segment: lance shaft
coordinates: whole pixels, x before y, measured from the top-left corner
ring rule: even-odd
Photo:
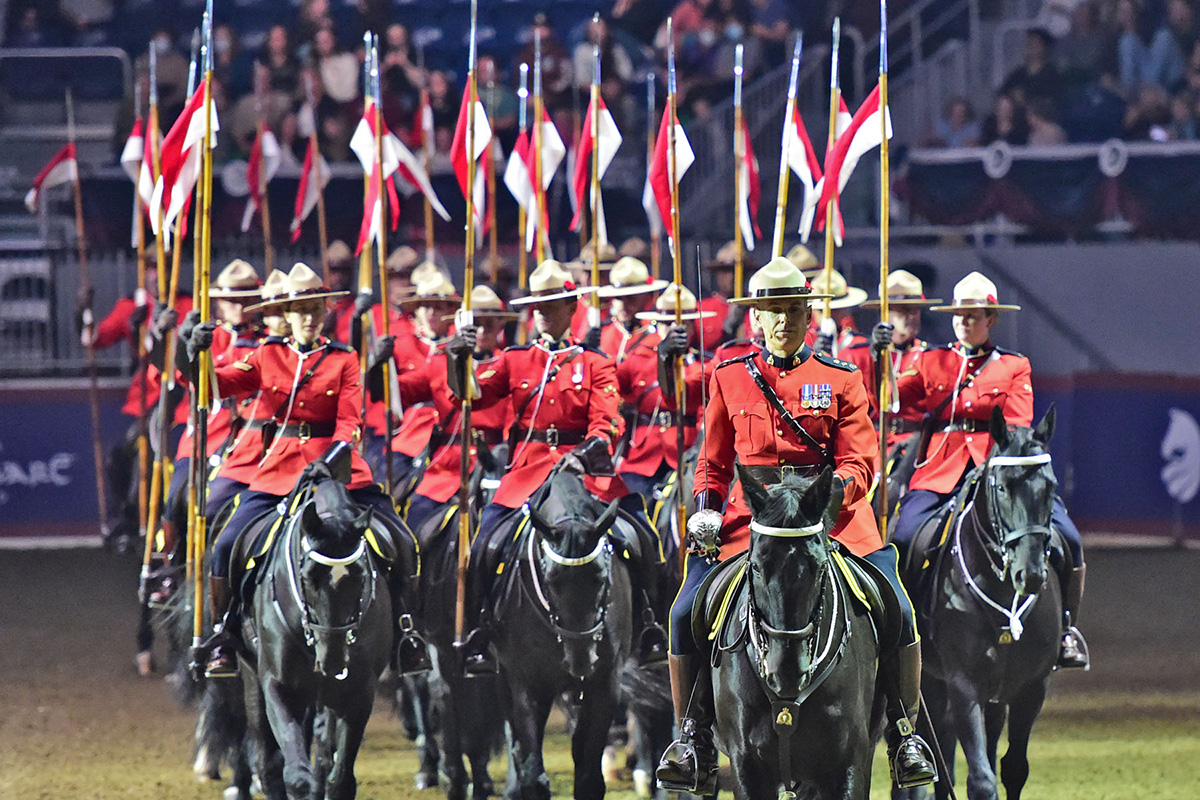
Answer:
[[[734,103],[734,231],[735,251],[734,274],[734,298],[741,298],[743,293],[744,271],[744,244],[741,226],[742,178],[743,165],[745,157],[745,138],[743,134],[742,85],[743,77],[743,45],[739,43],[736,48]]]
[[[592,84],[590,90],[590,133],[592,142],[590,174],[592,233],[591,282],[592,287],[599,287],[599,255],[601,245],[599,219],[600,193],[599,158],[600,74],[600,61],[599,44],[593,44],[594,68]],[[591,325],[597,328],[600,324],[600,299],[598,291],[594,291],[590,293],[591,316]],[[598,22],[599,14],[593,18]]]
[[[372,44],[372,71],[371,76],[375,98],[374,109],[375,144],[378,203],[378,234],[377,257],[381,294],[381,306],[382,332],[384,337],[390,336],[390,318],[391,312],[387,291],[386,261],[387,257],[387,213],[384,198],[386,198],[383,147],[383,120],[381,110],[381,95],[379,81],[377,41]],[[393,486],[392,441],[394,426],[394,417],[392,407],[392,360],[389,356],[383,363],[383,375],[385,415],[385,440],[384,445],[386,486],[390,495]],[[369,250],[369,245],[364,250]]]
[[[773,234],[772,259],[782,256],[790,175],[788,162],[792,132],[789,126],[793,126],[796,106],[796,90],[802,45],[802,38],[798,35],[795,43],[790,76],[787,102],[786,102],[781,141],[781,151],[778,175],[778,186],[777,203]]]
[[[649,171],[653,162],[655,142],[655,129],[653,123],[655,116],[655,79],[652,72],[646,76],[647,92],[647,155],[646,159],[647,171],[647,180],[649,180]],[[661,233],[652,227],[650,247],[651,251],[651,271],[657,277],[661,277]]]
[[[680,237],[678,175],[676,145],[676,83],[674,54],[673,19],[669,17],[667,22],[668,30],[668,94],[667,103],[668,125],[668,159],[671,199],[670,218],[673,262],[673,276],[676,292],[675,325],[682,325],[682,251]],[[683,536],[686,529],[686,506],[683,483],[683,460],[685,448],[685,431],[684,427],[685,405],[684,354],[676,354],[674,367],[675,377],[677,472],[676,514],[679,534]]]
[[[827,146],[827,162],[835,145],[837,117],[839,109],[840,94],[838,68],[840,37],[840,18],[835,18],[833,25],[833,39],[831,59],[829,118]],[[823,293],[829,295],[831,291],[835,243],[834,238],[834,227],[837,223],[836,215],[837,203],[837,187],[832,187],[829,201],[826,208],[825,229],[825,255],[823,273]],[[831,298],[827,296],[824,301],[824,319],[831,319]],[[837,350],[836,338],[839,334],[835,331],[835,340],[834,349]]]
[[[271,226],[267,185],[265,143],[266,126],[263,108],[261,100],[256,98],[257,111],[256,118],[256,132],[258,143],[259,155],[257,173],[255,177],[258,187],[260,219],[264,245],[264,259],[265,271],[268,276],[274,268],[274,253],[271,238]]]
[[[542,94],[541,49],[541,32],[535,32],[534,97],[534,118],[532,122],[532,144],[534,151],[534,187],[537,217],[535,243],[535,265],[540,264],[546,257],[546,246],[548,242],[548,233],[545,229],[546,218],[545,199],[543,188],[543,165],[542,161],[543,131],[542,119],[544,112],[544,104]]]
[[[889,274],[890,198],[890,160],[887,124],[888,111],[887,24],[886,3],[881,3],[881,50],[879,79],[881,119],[880,175],[881,179],[880,244],[880,316],[882,322],[889,322],[889,294],[887,288]],[[890,426],[892,378],[893,372],[892,350],[890,344],[879,354],[877,367],[879,407],[879,486],[880,506],[879,521],[882,540],[887,542],[890,512],[887,481],[888,433]]]
[[[420,119],[422,146],[422,165],[426,173],[429,174],[430,168],[432,142],[430,140],[430,132],[426,125],[426,114],[431,112],[430,100],[428,86],[421,88],[420,97],[421,119]],[[432,203],[429,197],[423,193],[424,199],[424,220],[425,258],[428,262],[433,260],[435,252],[435,239],[434,220]]]

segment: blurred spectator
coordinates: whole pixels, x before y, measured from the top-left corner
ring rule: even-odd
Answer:
[[[1138,91],[1137,100],[1127,108],[1125,119],[1125,138],[1132,141],[1142,141],[1146,140],[1164,142],[1168,140],[1171,117],[1168,95],[1162,87],[1155,84],[1143,84]]]
[[[358,58],[340,47],[336,35],[331,27],[325,27],[318,31],[313,40],[313,61],[328,96],[338,103],[346,103],[359,98],[360,64]]]
[[[649,46],[653,44],[656,32],[669,10],[666,0],[616,0],[611,13],[611,22],[613,26],[627,33],[643,45]]]
[[[1011,95],[1001,92],[994,99],[993,111],[983,124],[980,141],[985,146],[1000,140],[1012,145],[1023,145],[1028,142],[1029,128],[1024,109]]]
[[[1169,138],[1178,141],[1191,141],[1198,138],[1197,120],[1195,115],[1197,98],[1193,92],[1185,90],[1176,94],[1171,101],[1171,121],[1168,131]]]
[[[10,5],[7,13],[6,46],[17,48],[48,47],[62,45],[64,37],[64,22],[55,4],[33,0],[19,0]]]
[[[750,32],[753,38],[747,43],[747,47],[755,46],[760,51],[756,58],[758,67],[782,64],[789,57],[788,46],[792,30],[788,3],[784,0],[751,0],[751,21]]]
[[[513,61],[511,74],[516,75],[518,71],[520,62],[530,64],[530,88],[532,92],[533,66],[535,59],[535,37],[541,35],[542,69],[542,85],[544,101],[550,108],[560,108],[570,103],[570,91],[573,85],[573,73],[571,57],[550,26],[546,14],[538,12],[534,17],[528,43],[517,54]]]
[[[172,120],[181,112],[186,99],[189,62],[176,48],[172,31],[168,28],[161,28],[154,33],[150,45],[156,51],[156,71],[160,119]],[[149,55],[143,52],[137,59],[135,65],[137,73],[149,76]]]
[[[1187,0],[1169,0],[1166,24],[1157,28],[1147,43],[1143,30],[1144,18],[1142,8],[1133,0],[1118,0],[1116,11],[1116,22],[1119,32],[1118,49],[1119,80],[1128,94],[1140,97],[1138,87],[1144,84],[1153,84],[1165,89],[1173,88],[1185,76],[1185,54],[1191,54],[1192,46],[1184,42],[1194,42],[1196,37],[1194,12]]]
[[[94,46],[103,44],[105,35],[104,26],[113,19],[115,12],[114,0],[59,0],[59,7],[61,14],[73,32],[72,43],[78,46]]]
[[[408,29],[402,24],[397,23],[387,26],[383,44],[382,67],[383,72],[381,78],[385,94],[397,95],[400,105],[410,113],[417,105],[421,88],[425,85],[427,78],[424,69],[414,62],[411,40]]]
[[[1055,50],[1059,57],[1059,67],[1064,80],[1076,83],[1085,83],[1099,78],[1102,73],[1115,73],[1116,40],[1102,28],[1099,22],[1096,5],[1090,0],[1086,0],[1075,7],[1070,18],[1070,29],[1057,43]]]
[[[1029,133],[1027,144],[1031,146],[1047,146],[1058,145],[1066,143],[1067,139],[1064,129],[1055,121],[1054,107],[1050,100],[1044,97],[1036,97],[1028,105],[1026,115],[1029,127]]]
[[[507,145],[515,142],[519,110],[519,102],[516,92],[506,85],[492,56],[486,55],[479,58],[477,68],[480,100],[484,105],[488,120],[494,133]]]
[[[319,31],[333,26],[329,0],[304,0],[296,20],[293,30],[294,42],[303,45],[313,42]],[[306,60],[306,54],[297,56],[302,60]]]
[[[251,90],[253,78],[253,61],[241,51],[240,43],[231,26],[227,24],[221,24],[214,27],[213,38],[214,62],[214,76],[224,84],[231,100],[239,99]]]
[[[1053,40],[1045,30],[1033,29],[1027,33],[1023,65],[1011,72],[1000,88],[1001,92],[1010,93],[1017,102],[1028,103],[1037,98],[1046,98],[1053,101],[1057,99],[1061,91],[1061,79],[1051,57]]]
[[[1091,83],[1068,95],[1064,102],[1060,121],[1066,132],[1069,141],[1083,143],[1098,143],[1124,136],[1125,103],[1119,94],[1104,85],[1107,81]]]
[[[954,97],[947,102],[943,116],[935,122],[930,145],[952,148],[974,147],[980,145],[981,127],[970,104],[964,97]]]
[[[295,99],[301,99],[302,93],[299,79],[300,65],[291,46],[287,29],[281,25],[276,25],[270,29],[257,63],[257,69],[265,73],[268,90]]]
[[[602,17],[588,22],[585,40],[575,47],[573,58],[573,68],[575,84],[578,89],[586,89],[592,83],[594,58],[593,49],[596,44],[600,46],[601,75],[604,80],[615,79],[628,84],[633,78],[633,60],[628,52],[609,35],[608,24]]]
[[[435,128],[439,130],[446,129],[452,132],[456,124],[461,98],[452,86],[444,72],[432,70],[429,74],[429,86],[430,102]]]

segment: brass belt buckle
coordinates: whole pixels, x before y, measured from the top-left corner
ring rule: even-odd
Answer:
[[[302,444],[308,441],[312,438],[310,422],[304,421],[298,424],[297,433],[297,437]]]
[[[552,449],[556,449],[559,445],[559,433],[558,429],[554,427],[551,427],[545,430],[545,441]]]

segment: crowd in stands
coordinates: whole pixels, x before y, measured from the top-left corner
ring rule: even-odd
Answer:
[[[1030,29],[1026,36],[1023,63],[1009,74],[997,90],[990,112],[981,121],[967,99],[952,98],[928,135],[926,144],[949,147],[988,145],[999,140],[1014,145],[1046,145],[1101,142],[1111,139],[1164,142],[1200,139],[1200,17],[1195,0],[1051,0],[1055,15],[1047,17],[1047,26]]]
[[[389,128],[414,145],[421,88],[429,90],[439,159],[447,158],[466,76],[466,54],[447,25],[432,24],[420,6],[379,0],[359,0],[352,16],[343,13],[344,0],[304,0],[296,11],[290,3],[271,0],[278,24],[264,25],[260,35],[249,35],[240,18],[252,4],[238,2],[223,17],[219,1],[214,35],[214,92],[225,136],[217,160],[246,155],[253,140],[260,111],[283,145],[285,160],[300,163],[309,132],[315,128],[326,160],[350,161],[349,141],[362,111],[363,31],[380,32],[382,109]],[[701,116],[732,93],[734,48],[744,42],[747,78],[784,63],[801,14],[789,0],[606,0],[596,23],[590,19],[596,5],[565,0],[559,4],[508,5],[496,13],[530,13],[508,40],[481,38],[478,78],[481,98],[499,140],[508,150],[517,136],[519,64],[534,62],[534,32],[541,35],[543,93],[546,107],[567,142],[586,103],[593,70],[593,43],[599,43],[603,97],[622,131],[646,130],[646,75],[655,75],[660,110],[665,93],[666,17],[674,15],[680,114],[684,121]],[[9,47],[100,44],[124,6],[146,0],[14,0],[10,5],[4,42]],[[166,128],[185,102],[191,27],[200,20],[181,14],[147,33],[156,54],[161,119]],[[148,57],[144,42],[128,44],[144,109],[148,90]],[[131,97],[116,128],[122,140],[131,125],[135,105]],[[465,12],[465,7],[444,7],[444,14]],[[416,31],[432,41],[414,41]]]

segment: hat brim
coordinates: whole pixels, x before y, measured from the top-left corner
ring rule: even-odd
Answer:
[[[210,299],[235,299],[261,297],[261,291],[259,287],[236,288],[212,287],[209,292]]]
[[[415,295],[403,298],[398,301],[397,305],[414,306],[419,306],[439,303],[454,304],[460,304],[463,298],[457,293],[453,295],[443,296],[423,296]]]
[[[935,306],[929,311],[945,313],[955,313],[963,311],[979,309],[984,310],[1009,311],[1018,311],[1022,308],[1017,305],[993,303],[988,303],[984,304],[975,304],[957,305]]]
[[[476,318],[486,318],[506,320],[513,320],[518,319],[520,315],[516,312],[495,310],[491,309],[473,309],[471,313]],[[442,316],[442,321],[455,321],[455,315]]]
[[[597,287],[583,287],[573,290],[544,295],[531,295],[511,300],[509,306],[518,306],[533,305],[542,303],[571,298],[577,298],[597,291]]]
[[[728,299],[727,303],[732,305],[747,306],[756,306],[770,302],[781,300],[799,299],[808,300],[822,300],[833,297],[834,295],[811,292],[797,293],[791,294],[775,295],[760,297],[745,297]]]
[[[350,295],[350,291],[330,291],[310,294],[288,295],[282,296],[268,300],[246,307],[247,311],[261,310],[276,306],[285,306],[292,303],[316,299],[324,299],[345,297]]]
[[[652,311],[650,312],[640,312],[635,315],[637,319],[646,321],[663,322],[676,322],[676,317],[674,313]],[[685,312],[680,317],[680,321],[691,321],[701,319],[705,319],[717,316],[717,311],[702,311],[700,312]]]
[[[845,295],[835,296],[830,295],[830,309],[842,309],[858,307],[866,301],[868,296],[866,291],[855,287],[847,287],[847,291]]]
[[[649,283],[643,284],[634,284],[629,286],[617,287],[608,286],[599,288],[597,292],[600,298],[604,299],[650,293],[658,293],[669,287],[669,282],[662,279],[656,279]]]
[[[937,298],[931,299],[896,299],[890,298],[888,302],[890,307],[918,307],[927,308],[945,302]],[[881,299],[872,299],[861,304],[861,308],[868,309],[880,308],[881,304]]]

